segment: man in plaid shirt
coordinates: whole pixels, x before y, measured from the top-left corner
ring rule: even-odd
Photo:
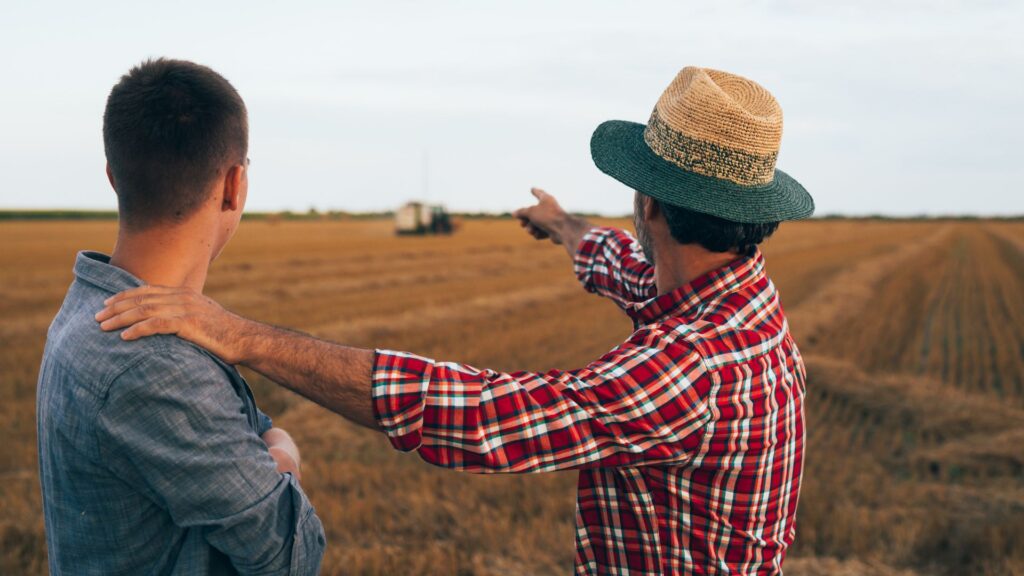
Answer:
[[[781,111],[767,90],[744,78],[713,70],[685,68],[659,101],[648,125],[614,121],[600,125],[590,142],[597,167],[636,190],[634,216],[638,239],[619,229],[594,227],[564,211],[550,194],[534,189],[538,203],[515,213],[530,234],[565,246],[584,289],[614,300],[632,319],[636,330],[626,341],[582,369],[503,373],[392,351],[355,349],[240,318],[193,291],[170,287],[145,287],[113,297],[96,317],[106,330],[128,327],[121,336],[133,339],[156,333],[175,333],[212,351],[227,362],[244,364],[351,420],[384,432],[398,450],[417,452],[425,461],[452,469],[482,473],[518,473],[579,470],[576,522],[577,574],[778,574],[792,540],[803,463],[805,370],[774,288],[757,245],[783,221],[808,216],[814,207],[805,190],[773,165],[781,132]]]

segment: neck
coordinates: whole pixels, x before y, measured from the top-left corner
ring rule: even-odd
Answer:
[[[667,247],[663,246],[655,246],[656,261],[655,272],[656,285],[659,295],[674,291],[711,272],[729,264],[739,258],[738,254],[732,252],[720,253],[709,251],[697,245],[680,245],[674,242]]]
[[[185,287],[202,292],[206,279],[209,265],[214,254],[212,241],[203,234],[195,233],[190,226],[184,225],[176,227],[156,227],[143,231],[128,231],[121,226],[110,263],[129,272],[149,285]]]

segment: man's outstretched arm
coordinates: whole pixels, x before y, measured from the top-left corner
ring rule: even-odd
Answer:
[[[565,248],[573,262],[574,272],[587,291],[609,298],[625,309],[631,303],[645,301],[656,295],[654,266],[646,257],[638,241],[625,230],[607,227],[595,227],[584,219],[565,212],[554,197],[540,189],[535,188],[530,191],[538,200],[537,204],[517,210],[513,214],[533,237],[539,240],[549,239]]]
[[[236,330],[244,347],[237,361],[321,405],[361,425],[380,430],[374,415],[370,394],[371,375],[374,361],[374,351],[348,347],[298,332],[274,327],[235,316],[241,323]]]
[[[355,349],[250,321],[229,313],[214,302],[188,289],[145,287],[117,295],[97,317],[107,331],[129,326],[121,335],[130,340],[157,333],[173,333],[208,349],[228,362],[243,363],[352,421],[385,432],[396,449],[417,451],[422,458],[436,465],[476,472],[536,472],[599,466],[621,466],[686,461],[699,445],[700,436],[709,415],[706,399],[711,384],[702,360],[691,344],[654,329],[637,330],[627,342],[580,370],[502,373],[449,362],[438,362],[408,353]]]

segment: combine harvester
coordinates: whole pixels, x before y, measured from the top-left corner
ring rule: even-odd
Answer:
[[[432,205],[419,202],[408,202],[397,210],[395,216],[395,231],[397,235],[451,234],[455,227],[451,217],[443,205],[436,204]]]

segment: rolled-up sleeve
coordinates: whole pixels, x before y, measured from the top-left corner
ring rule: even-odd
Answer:
[[[415,450],[425,460],[436,465],[474,472],[534,472],[593,467],[626,466],[688,461],[698,448],[710,415],[707,400],[711,383],[702,361],[691,344],[667,338],[653,330],[644,329],[634,334],[629,340],[581,370],[502,373],[449,362],[439,362],[405,352],[377,350],[372,377],[372,394],[376,419],[397,450]]]
[[[594,227],[582,239],[573,258],[574,272],[586,291],[612,299],[623,309],[629,303],[647,300],[656,295],[654,267],[645,257],[638,241],[625,230],[607,227]]]
[[[208,543],[225,554],[240,574],[317,574],[325,547],[323,528],[301,487],[290,474],[280,474],[263,441],[249,423],[242,401],[216,365],[198,360],[192,362],[160,353],[152,354],[120,375],[111,386],[108,397],[98,416],[99,443],[110,468],[167,511],[177,526],[201,528]],[[261,428],[270,422],[261,418]]]
[[[273,428],[273,421],[268,415],[261,411],[262,410],[257,409],[257,419],[258,425],[257,434],[262,437],[266,432]]]

